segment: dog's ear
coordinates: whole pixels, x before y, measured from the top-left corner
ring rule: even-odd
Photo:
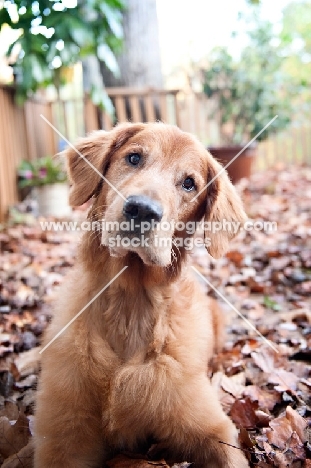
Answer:
[[[67,160],[67,168],[69,179],[72,184],[70,191],[69,200],[70,205],[75,206],[80,206],[91,198],[97,191],[102,181],[111,157],[115,151],[119,149],[127,140],[143,129],[143,124],[137,124],[125,123],[117,126],[112,130],[108,132],[101,130],[90,133],[87,137],[80,139],[74,147],[70,147],[63,152]]]
[[[215,258],[219,258],[226,253],[229,247],[229,242],[237,233],[237,225],[239,231],[241,224],[246,221],[247,217],[243,208],[242,202],[235,188],[229,179],[227,172],[209,153],[208,165],[209,169],[207,193],[207,201],[205,217],[205,221],[210,222],[206,225],[211,226],[211,230],[205,230],[205,237],[207,249],[211,256]]]

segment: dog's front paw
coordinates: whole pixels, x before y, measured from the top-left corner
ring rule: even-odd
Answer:
[[[231,422],[232,426],[230,432],[230,436],[231,441],[226,443],[226,442],[219,441],[223,448],[225,452],[228,463],[228,468],[249,468],[249,463],[247,459],[246,455],[240,446],[238,439],[238,432],[234,425]]]
[[[228,468],[249,468],[249,463],[242,449],[238,448],[233,448],[233,446],[228,455],[229,459],[229,463]]]

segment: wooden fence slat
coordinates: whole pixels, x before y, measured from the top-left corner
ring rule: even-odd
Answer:
[[[97,109],[96,107],[89,97],[87,96],[84,100],[84,113],[85,133],[87,134],[92,131],[94,130],[98,130],[99,128],[98,122]]]
[[[126,96],[136,95],[143,96],[154,93],[165,94],[163,95],[169,94],[176,95],[179,91],[179,89],[170,89],[172,90],[158,89],[145,87],[143,88],[138,88],[124,87],[122,88],[106,88],[106,90],[107,94],[111,97]]]
[[[64,136],[68,139],[70,139],[69,134],[68,123],[67,119],[68,113],[66,108],[68,103],[69,102],[63,101],[62,101],[60,106],[63,114],[64,128]]]
[[[125,104],[125,100],[123,96],[117,96],[115,100],[116,114],[118,123],[119,122],[126,122],[127,120]]]
[[[167,96],[163,94],[160,94],[159,97],[160,111],[161,121],[165,123],[169,123],[167,121]]]
[[[308,162],[308,151],[307,138],[306,127],[304,126],[302,126],[300,130],[300,136],[302,148],[303,158],[303,162],[306,163]]]
[[[185,98],[184,94],[181,93],[178,97],[177,102],[177,110],[179,117],[180,128],[184,130],[185,131],[187,131],[187,126],[185,120]],[[168,99],[170,97],[167,97],[167,101]]]
[[[8,150],[7,139],[5,133],[5,120],[8,119],[8,115],[6,115],[6,111],[7,107],[6,102],[6,97],[4,93],[0,89],[0,134],[1,138],[0,153],[0,188],[1,192],[0,201],[0,221],[4,219],[6,212],[8,206],[9,198],[7,183],[7,166],[6,159],[8,156]]]
[[[32,107],[33,103],[31,101],[27,101],[24,105],[24,110],[26,129],[27,138],[28,154],[30,159],[34,159],[36,156],[36,151],[35,136],[33,130],[34,124],[33,126],[32,111]]]
[[[9,204],[15,203],[17,199],[16,176],[16,168],[14,162],[14,160],[12,156],[14,152],[14,144],[16,137],[14,134],[14,129],[16,132],[15,121],[15,117],[12,113],[11,103],[12,95],[8,94],[4,96],[4,106],[8,111],[7,115],[3,115],[3,119],[2,123],[3,133],[5,145],[5,152],[2,169],[4,173],[5,177],[5,184],[4,201],[5,205],[4,209],[6,214]]]
[[[130,109],[131,116],[132,118],[131,120],[134,122],[141,122],[143,119],[141,113],[140,104],[139,99],[140,101],[140,97],[136,95],[134,95],[129,97]]]
[[[104,130],[108,131],[112,129],[113,128],[113,124],[111,116],[106,112],[103,112],[102,115],[104,127]]]
[[[46,124],[47,135],[47,139],[46,140],[48,145],[48,149],[47,153],[51,154],[52,155],[58,151],[57,145],[58,137],[57,133],[49,126]],[[51,123],[55,122],[53,112],[52,102],[48,102],[46,106],[45,113],[46,113],[46,117]]]
[[[156,118],[155,110],[155,106],[153,98],[154,97],[150,94],[146,96],[145,101],[145,106],[146,112],[147,122],[155,122]]]

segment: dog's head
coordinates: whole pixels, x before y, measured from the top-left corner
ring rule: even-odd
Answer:
[[[76,146],[76,151],[71,148],[66,150],[69,175],[72,185],[70,195],[70,204],[77,207],[93,197],[95,201],[90,212],[90,220],[101,222],[101,242],[109,248],[111,256],[123,256],[129,251],[133,251],[148,265],[168,266],[183,247],[180,243],[176,245],[176,237],[183,240],[189,237],[188,223],[198,223],[202,218],[211,222],[241,222],[246,219],[239,196],[222,167],[192,135],[183,132],[176,127],[160,123],[144,124],[133,124],[127,123],[119,125],[109,132],[97,131],[80,140]],[[216,258],[224,254],[230,240],[235,235],[231,229],[217,231],[209,231],[205,234],[209,239],[206,245],[210,254]]]

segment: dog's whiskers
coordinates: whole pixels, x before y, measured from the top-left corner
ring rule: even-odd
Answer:
[[[175,246],[180,257],[181,257],[181,253],[179,248],[177,244],[176,243],[174,235],[172,238],[172,242],[174,246]],[[177,257],[175,252],[172,248],[173,253],[174,251],[174,255],[176,258],[177,261]]]
[[[105,208],[109,206],[106,204],[104,204],[97,207],[91,208],[88,214],[88,217],[92,219],[95,218],[102,216],[103,218],[104,214]]]
[[[97,230],[92,231],[88,237],[88,244],[91,245],[98,237],[101,238],[101,229]]]
[[[94,212],[98,211],[98,210],[106,207],[110,205],[107,204],[102,204],[98,206],[97,207],[91,208],[90,212]]]

